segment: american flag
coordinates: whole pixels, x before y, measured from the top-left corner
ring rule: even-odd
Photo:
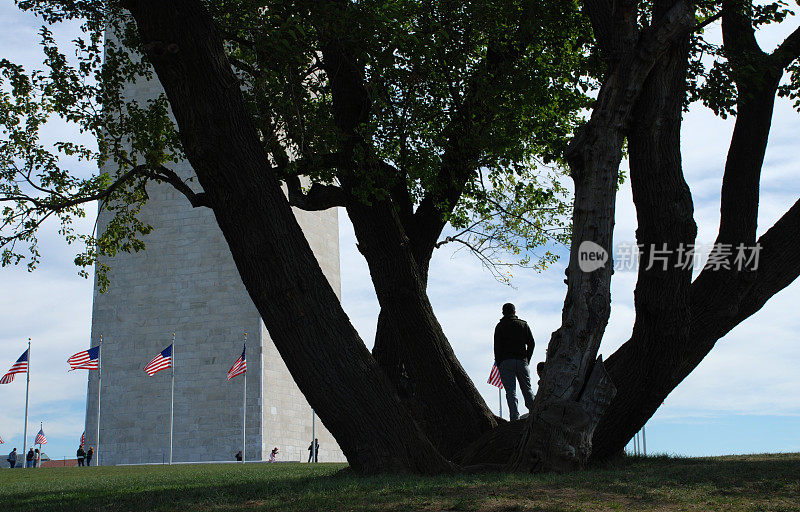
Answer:
[[[0,436],[0,444],[4,444],[4,442]]]
[[[503,389],[503,385],[500,377],[499,370],[495,362],[492,367],[489,378],[487,382],[488,383],[501,389]]]
[[[35,439],[34,444],[47,444],[47,439],[43,431],[43,428],[40,428],[40,430]]]
[[[78,369],[97,370],[99,369],[99,359],[100,345],[75,354],[68,359],[68,363],[70,366],[70,371]]]
[[[28,370],[28,365],[29,349],[22,354],[18,360],[14,363],[10,369],[0,380],[0,384],[7,384],[13,381],[16,374],[21,373],[26,373]]]
[[[80,442],[80,444],[82,447],[85,443],[85,430],[82,434]]]
[[[161,352],[145,366],[144,371],[151,377],[156,373],[164,369],[172,367],[172,351],[173,345],[171,344]]]
[[[246,373],[247,369],[246,362],[246,345],[244,345],[243,350],[241,355],[233,365],[230,369],[227,374],[227,379],[228,381],[235,377],[244,373]]]

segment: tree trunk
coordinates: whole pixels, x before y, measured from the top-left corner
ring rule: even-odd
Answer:
[[[720,228],[716,244],[726,244],[734,252],[728,259],[729,269],[704,269],[691,285],[688,299],[684,293],[685,276],[673,268],[662,284],[652,290],[651,300],[640,304],[639,283],[636,297],[637,321],[650,319],[657,329],[634,329],[632,338],[608,359],[608,370],[618,388],[618,394],[595,433],[593,458],[600,460],[620,451],[655,412],[668,395],[706,356],[717,341],[740,322],[762,307],[767,300],[797,277],[796,241],[799,208],[797,204],[758,241],[762,245],[758,270],[752,271],[736,271],[734,261],[736,245],[749,247],[755,244],[760,174],[768,141],[775,96],[782,69],[757,47],[750,20],[743,18],[744,10],[727,2],[723,10],[723,32],[726,54],[730,60],[737,87],[737,117],[727,158],[722,188]],[[659,242],[668,241],[675,235],[677,226],[687,225],[681,214],[648,226],[649,237]],[[683,338],[683,330],[674,326],[686,321],[684,309],[675,301],[676,297],[690,305],[689,335]],[[634,196],[638,211],[651,210],[659,204],[645,196]],[[683,101],[684,91],[674,86],[667,101],[675,105]],[[634,168],[634,148],[632,144],[631,176],[638,172],[647,172],[646,168]],[[679,137],[671,137],[672,153],[679,152]],[[676,315],[671,325],[668,316],[671,302]],[[661,319],[661,328],[653,317],[655,311]],[[659,335],[660,331],[674,334],[670,336]],[[670,288],[670,283],[681,286]]]
[[[757,241],[761,247],[758,270],[753,272],[717,271],[704,270],[692,284],[690,289],[691,317],[689,341],[679,361],[673,360],[665,370],[669,370],[668,380],[660,383],[657,388],[660,394],[648,393],[648,397],[659,405],[697,366],[713,348],[717,341],[744,320],[759,310],[771,297],[790,284],[800,275],[800,200]],[[632,436],[619,436],[614,433],[614,428],[623,428],[628,432],[637,432],[654,412],[646,413],[653,406],[644,401],[628,400],[626,409],[613,403],[608,411],[614,411],[615,417],[610,414],[600,423],[595,434],[593,460],[602,460],[622,450]],[[627,342],[610,357],[608,362],[609,374],[626,375],[629,368],[657,366],[662,363],[649,352],[636,351],[634,339]],[[623,395],[633,396],[642,390],[635,380],[622,377],[615,382]],[[621,418],[619,426],[613,420],[617,416]],[[625,425],[627,417],[639,419],[632,420]]]
[[[364,473],[391,472],[433,473],[453,470],[453,466],[439,454],[401,405],[394,387],[389,383],[351,325],[313,255],[270,168],[267,157],[244,106],[239,87],[210,16],[199,1],[181,0],[169,2],[131,0],[124,3],[136,20],[146,54],[166,92],[177,122],[184,150],[210,200],[216,219],[227,241],[241,277],[296,383],[337,441],[354,470]]]
[[[414,418],[434,445],[443,453],[450,454],[496,426],[496,421],[456,357],[433,311],[408,240],[392,205],[386,202],[374,202],[369,207],[355,200],[347,209],[354,226],[359,248],[367,261],[381,308],[384,334],[392,337],[391,357],[395,359],[397,366],[388,369],[399,384],[401,397],[406,398]]]
[[[343,157],[339,167],[339,179],[349,198],[346,208],[356,234],[359,249],[367,261],[380,306],[384,323],[379,332],[386,337],[376,341],[378,357],[391,380],[397,385],[415,420],[438,450],[448,454],[496,426],[496,421],[456,357],[434,313],[426,292],[428,256],[419,264],[406,231],[391,200],[378,197],[364,181],[380,188],[385,183],[384,170],[370,153],[370,145],[364,141],[361,126],[369,120],[371,100],[364,78],[364,66],[350,49],[356,42],[348,40],[347,21],[352,14],[344,2],[314,5],[324,66],[331,83],[334,118],[339,132]]]
[[[685,32],[693,23],[693,8],[679,0],[647,29],[635,38],[636,15],[625,18],[629,31],[609,30],[594,14],[594,4],[587,2],[596,32],[609,37],[610,51],[615,57],[601,89],[590,120],[571,143],[567,158],[575,185],[572,240],[569,265],[566,272],[568,288],[562,315],[562,326],[553,334],[548,348],[545,372],[516,455],[510,465],[513,469],[527,471],[566,471],[584,467],[591,453],[594,430],[616,391],[597,352],[610,314],[610,281],[613,270],[611,249],[618,170],[622,155],[622,145],[634,105],[654,64],[675,38]],[[593,250],[598,246],[606,252],[607,259],[602,267],[588,272],[581,269],[580,251]],[[590,241],[594,246],[580,247]]]
[[[617,394],[599,424],[594,436],[593,458],[607,457],[625,445],[662,403],[664,390],[671,381],[671,368],[681,359],[689,341],[690,320],[689,289],[691,283],[692,265],[683,261],[696,236],[691,195],[683,176],[680,149],[680,134],[689,46],[689,33],[673,43],[650,73],[632,114],[631,128],[628,134],[631,185],[637,213],[638,227],[636,233],[640,251],[637,285],[634,294],[636,317],[629,347],[630,357],[623,366],[615,362],[616,354],[609,358],[606,366],[611,379],[617,387]],[[656,20],[662,16],[668,5],[663,0],[655,3]]]

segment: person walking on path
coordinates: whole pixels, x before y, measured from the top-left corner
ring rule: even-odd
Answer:
[[[25,468],[29,468],[33,466],[34,454],[33,448],[30,448],[26,455],[26,457]]]
[[[17,448],[14,448],[9,454],[7,458],[7,460],[10,465],[10,469],[11,469],[15,468],[17,460]]]
[[[308,463],[312,462],[312,457],[314,463],[318,462],[319,447],[319,443],[316,437],[313,442],[308,447],[309,454]]]
[[[502,306],[503,316],[495,328],[494,337],[494,350],[495,362],[498,368],[508,403],[510,418],[513,422],[519,418],[518,404],[516,396],[516,385],[518,380],[525,403],[529,411],[532,407],[533,397],[528,366],[534,350],[534,340],[530,328],[526,322],[516,316],[516,310],[514,304],[507,303]]]
[[[90,446],[89,450],[86,453],[86,465],[87,467],[90,466],[91,460],[94,454],[93,447]]]
[[[269,458],[269,462],[272,463],[276,463],[277,461],[276,457],[279,452],[278,447],[274,447],[270,454]]]
[[[86,455],[86,453],[83,448],[83,445],[80,445],[78,449],[76,455],[79,468],[84,466],[84,462]]]

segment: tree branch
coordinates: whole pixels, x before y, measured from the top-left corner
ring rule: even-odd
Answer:
[[[800,27],[798,27],[774,50],[770,57],[775,63],[782,70],[789,66],[792,62],[800,56]]]
[[[733,70],[737,75],[743,68],[748,69],[746,65],[765,61],[767,56],[760,47],[755,36],[755,29],[752,23],[752,5],[750,0],[724,0],[722,10],[722,26],[725,55],[731,64]]]
[[[313,183],[307,193],[303,192],[299,176],[291,176],[286,178],[288,193],[289,203],[293,206],[306,211],[318,211],[340,206],[345,207],[347,196],[342,188],[334,185],[328,185],[317,183]]]
[[[694,32],[698,32],[721,18],[723,14],[722,9],[720,11],[699,23],[694,27]]]
[[[157,169],[157,171],[148,170],[143,173],[147,177],[161,181],[165,181],[171,185],[179,192],[183,194],[189,201],[192,207],[212,207],[208,196],[203,192],[195,192],[173,171],[161,165]]]
[[[106,199],[108,197],[125,183],[137,175],[142,174],[146,165],[140,165],[134,167],[121,176],[108,187],[94,194],[55,202],[51,202],[33,197],[29,196],[19,196],[13,199],[31,202],[37,209],[44,210],[49,210],[56,212],[81,204],[93,201]],[[4,198],[3,200],[12,200]]]

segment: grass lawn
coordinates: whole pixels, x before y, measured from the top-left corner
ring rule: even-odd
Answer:
[[[339,512],[354,510],[448,510],[568,512],[609,510],[795,512],[800,511],[800,453],[706,458],[630,458],[605,468],[564,475],[463,475],[452,477],[359,477],[349,473],[342,464],[247,464],[66,468],[0,470],[0,506],[2,510],[91,511],[97,510],[145,512],[159,510],[213,511],[244,510],[333,510]]]

